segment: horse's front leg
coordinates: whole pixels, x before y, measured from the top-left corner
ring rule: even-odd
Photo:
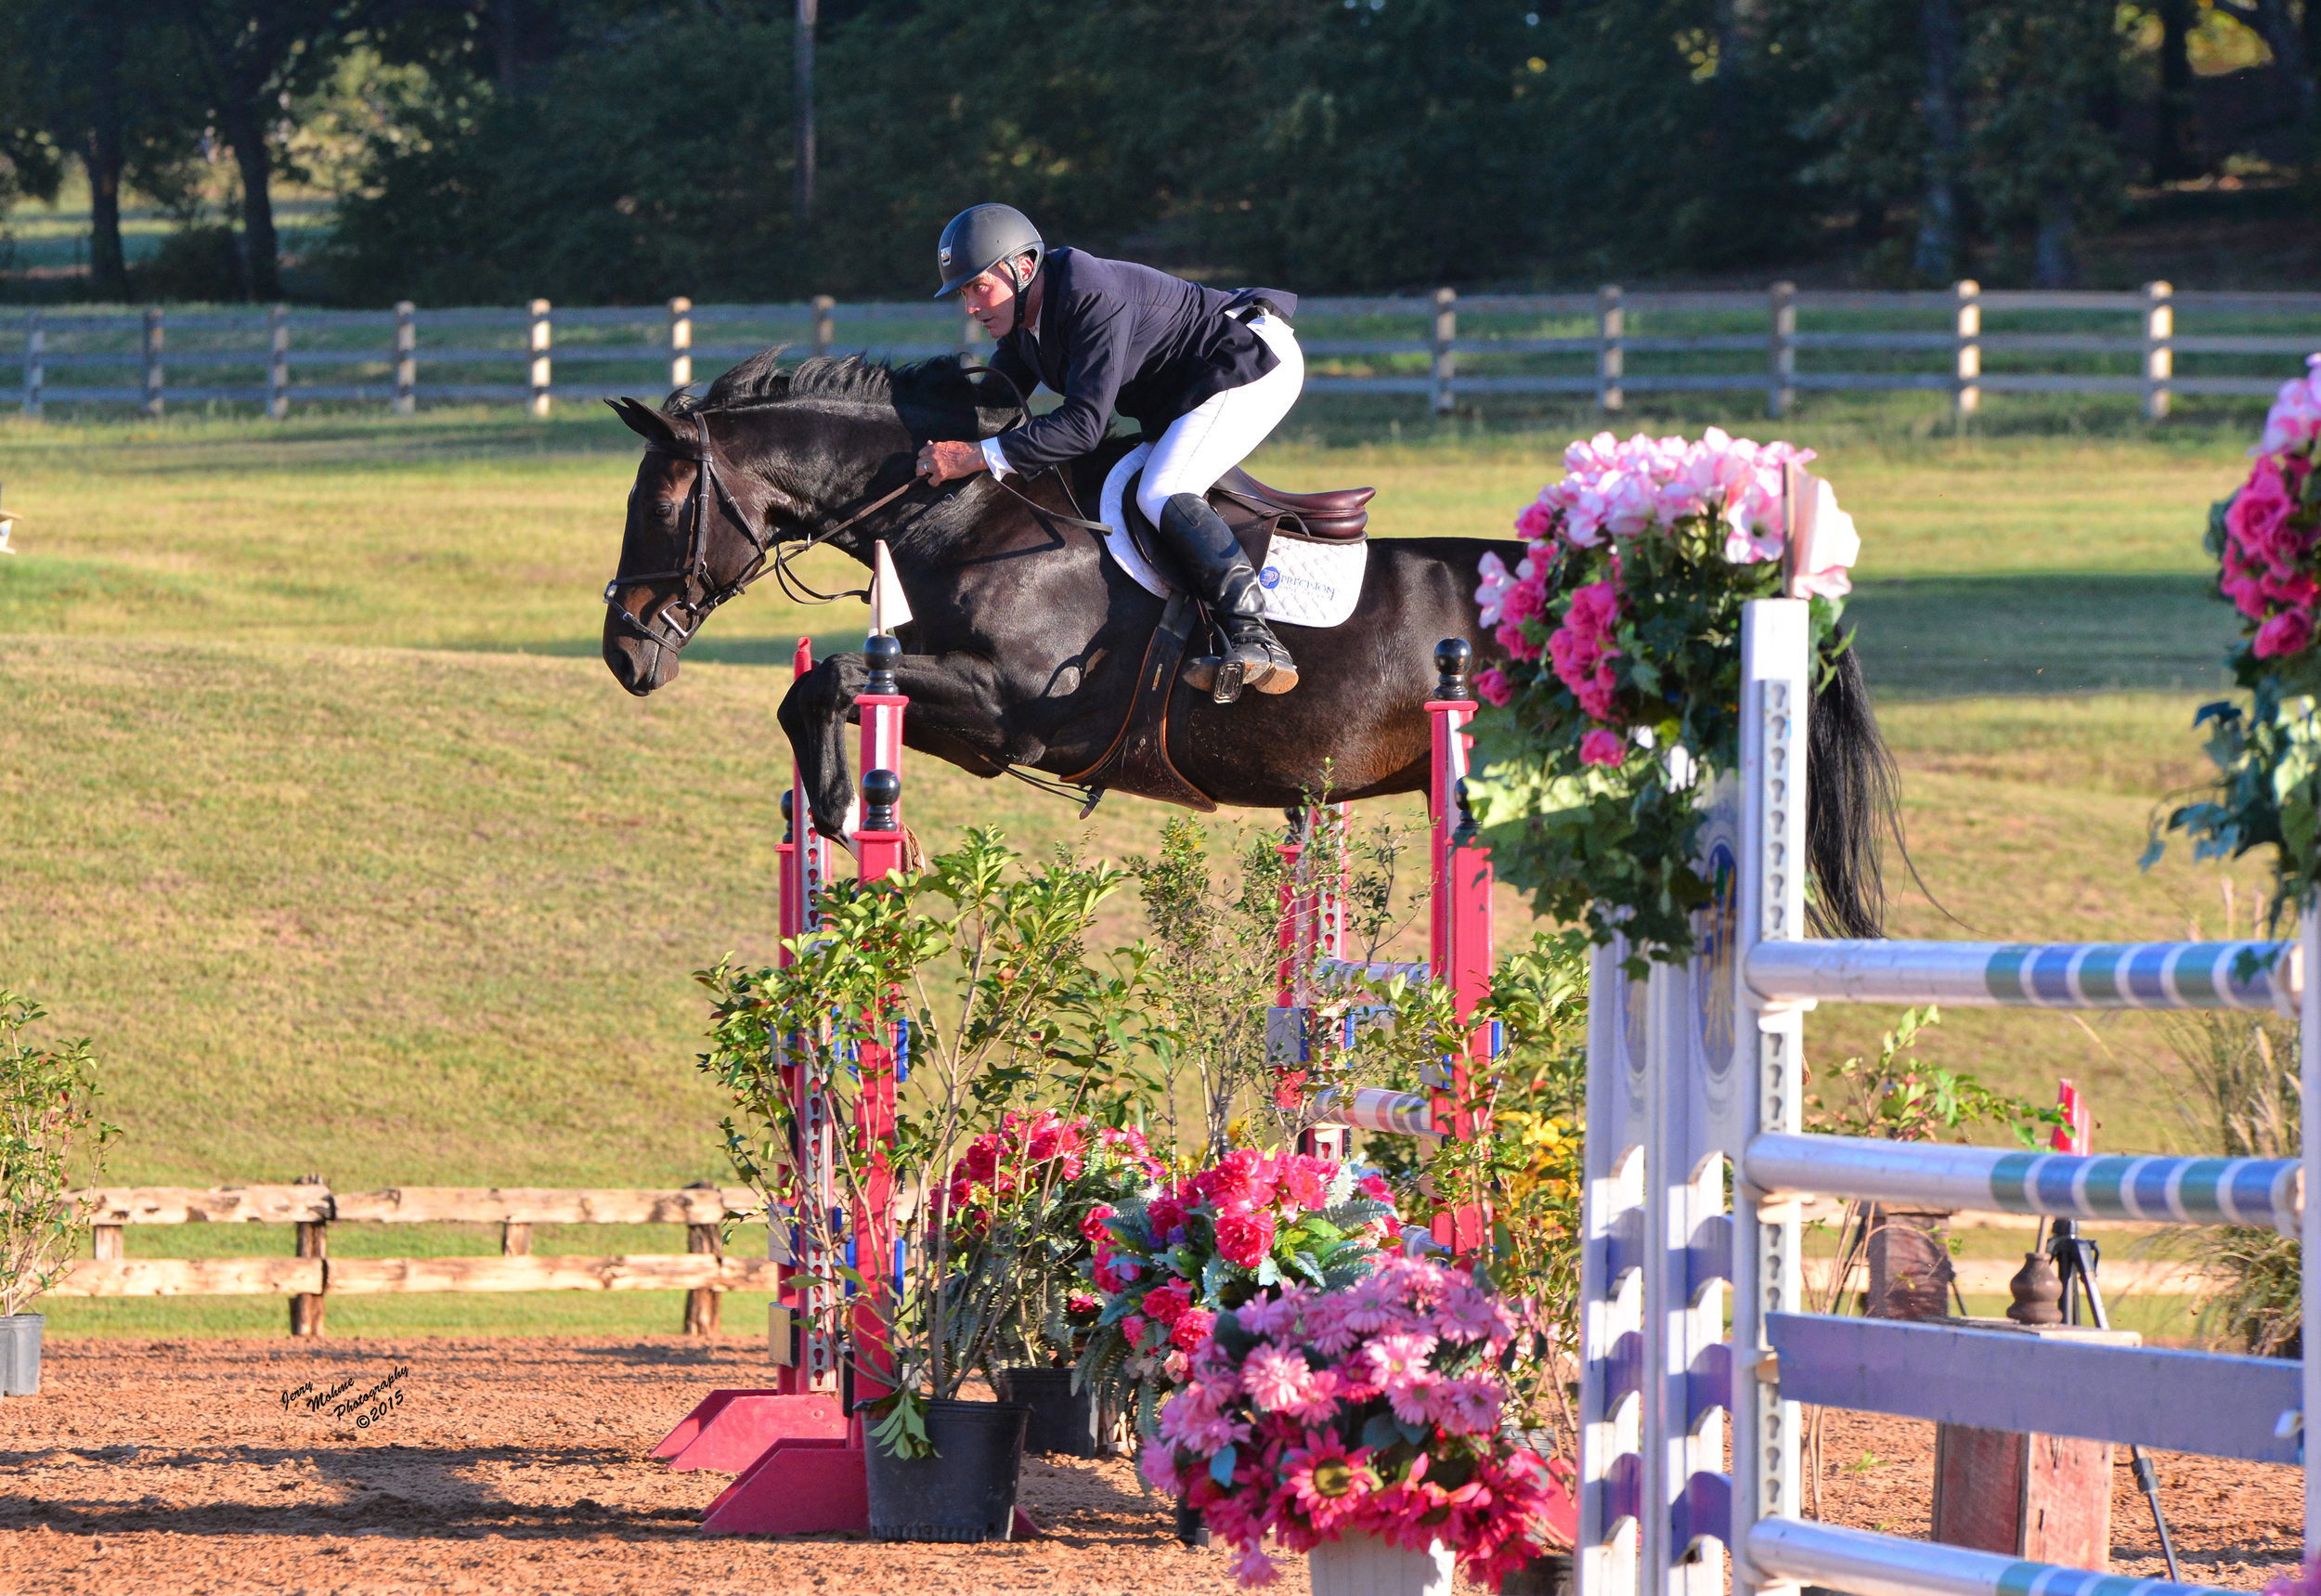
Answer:
[[[903,722],[904,745],[986,778],[998,775],[1007,763],[1030,763],[1044,750],[1009,725],[1012,696],[997,666],[975,655],[904,655],[897,665],[897,690],[911,701]],[[815,831],[840,841],[855,790],[846,752],[844,727],[854,719],[854,699],[867,689],[868,668],[861,654],[832,655],[792,685],[777,713],[804,778]]]

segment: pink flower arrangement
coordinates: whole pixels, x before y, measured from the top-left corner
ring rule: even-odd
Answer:
[[[1492,1586],[1552,1545],[1569,1545],[1570,1500],[1540,1458],[1498,1432],[1506,1392],[1498,1363],[1516,1333],[1512,1315],[1487,1291],[1430,1261],[1392,1256],[1351,1288],[1324,1291],[1298,1285],[1220,1317],[1192,1363],[1189,1382],[1167,1401],[1142,1468],[1150,1484],[1179,1495],[1237,1550],[1236,1571],[1243,1586],[1267,1584],[1278,1576],[1262,1546],[1267,1534],[1292,1553],[1355,1532],[1419,1550],[1437,1541],[1456,1553],[1468,1577]]]
[[[1160,1391],[1184,1382],[1217,1313],[1301,1279],[1316,1287],[1348,1283],[1367,1274],[1381,1252],[1397,1244],[1401,1233],[1383,1178],[1353,1166],[1291,1153],[1268,1156],[1245,1148],[1229,1153],[1216,1164],[1113,1213],[1086,1267],[1088,1282],[1105,1298],[1082,1365],[1091,1381]]]
[[[1564,456],[1565,474],[1520,513],[1515,526],[1530,551],[1511,572],[1496,553],[1483,557],[1476,597],[1482,622],[1517,662],[1548,661],[1548,674],[1569,692],[1589,725],[1580,732],[1577,759],[1586,767],[1618,768],[1627,752],[1619,627],[1625,615],[1619,549],[1649,535],[1669,539],[1703,532],[1719,558],[1731,566],[1751,566],[1783,557],[1786,521],[1797,525],[1801,569],[1793,576],[1793,593],[1838,599],[1849,591],[1848,568],[1859,554],[1859,535],[1822,481],[1808,477],[1809,494],[1792,515],[1783,503],[1786,467],[1809,461],[1814,453],[1782,442],[1762,445],[1711,428],[1696,442],[1639,435],[1622,443],[1607,433],[1570,446]],[[1495,668],[1477,678],[1477,693],[1502,707],[1520,696],[1521,678]],[[1572,586],[1552,592],[1550,577],[1561,574]],[[1593,581],[1576,579],[1589,567],[1603,573]]]
[[[1861,539],[1828,483],[1805,472],[1813,452],[1784,442],[1761,443],[1710,428],[1698,438],[1597,435],[1567,448],[1562,471],[1516,518],[1522,557],[1482,556],[1475,592],[1479,619],[1505,654],[1474,679],[1477,696],[1509,711],[1486,768],[1470,779],[1476,814],[1500,850],[1500,878],[1530,893],[1536,913],[1585,923],[1598,941],[1625,937],[1634,958],[1681,962],[1692,949],[1692,915],[1716,889],[1698,873],[1699,784],[1739,765],[1739,633],[1748,603],[1780,597],[1808,599],[1810,643],[1822,670],[1852,669],[1840,623]]]
[[[1542,642],[1519,629],[1545,612],[1547,574],[1564,550],[1585,551],[1653,533],[1672,536],[1686,523],[1705,519],[1719,529],[1721,556],[1731,564],[1748,564],[1781,559],[1785,551],[1783,495],[1785,465],[1814,460],[1814,452],[1782,442],[1761,445],[1710,427],[1697,442],[1640,435],[1621,443],[1607,432],[1566,448],[1563,474],[1518,515],[1515,527],[1531,551],[1511,573],[1496,554],[1485,555],[1476,597],[1483,621],[1519,659],[1538,659]],[[1810,567],[1796,574],[1797,595],[1842,597],[1849,590],[1848,569],[1859,554],[1859,538],[1851,523],[1817,478],[1811,517],[1817,530]]]
[[[2321,355],[2315,355],[2308,376],[2285,384],[2270,411],[2249,477],[2224,508],[2219,526],[2211,533],[2211,548],[2220,557],[2219,588],[2244,617],[2253,655],[2260,660],[2302,655],[2313,642],[2321,583],[2315,577],[2315,543],[2321,536],[2321,502],[2314,478],[2321,421]]]

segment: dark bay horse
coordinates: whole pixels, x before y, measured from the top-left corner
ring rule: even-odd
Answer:
[[[1061,519],[1096,506],[1107,472],[1134,441],[1114,439],[1068,470],[1068,495],[1052,474],[1020,486],[1029,504],[984,474],[937,488],[914,480],[915,451],[926,440],[988,437],[1018,414],[950,358],[901,368],[820,357],[784,370],[771,349],[724,373],[700,399],[673,395],[657,411],[630,399],[615,408],[649,445],[629,498],[618,574],[608,590],[603,655],[619,683],[642,697],[676,677],[681,649],[705,617],[756,572],[763,551],[817,537],[867,566],[876,539],[886,541],[915,619],[899,629],[906,746],[987,778],[1014,766],[1057,778],[1088,771],[1118,738],[1162,603],[1119,569],[1093,533]],[[1332,629],[1281,629],[1302,671],[1296,691],[1220,706],[1180,683],[1169,706],[1167,750],[1178,772],[1222,806],[1284,809],[1329,784],[1333,799],[1425,790],[1433,646],[1446,637],[1471,642],[1476,669],[1505,660],[1472,598],[1487,551],[1513,565],[1524,551],[1512,538],[1376,538],[1355,614]],[[1809,765],[1812,850],[1821,917],[1834,935],[1875,936],[1882,915],[1876,842],[1892,820],[1891,770],[1852,651],[1815,703]],[[852,794],[842,732],[868,672],[859,653],[824,658],[784,698],[778,716],[805,774],[815,829],[838,837]]]

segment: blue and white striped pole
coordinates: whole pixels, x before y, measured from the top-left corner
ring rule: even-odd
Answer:
[[[2304,958],[2294,942],[2263,941],[2126,944],[2010,944],[1828,940],[1763,945],[1747,959],[1748,984],[1768,1000],[2101,1009],[2268,1009],[2291,1018],[2297,1014]]]

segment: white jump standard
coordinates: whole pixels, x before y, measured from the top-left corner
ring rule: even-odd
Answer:
[[[1599,949],[1591,982],[1583,1294],[1579,1572],[1583,1596],[1704,1596],[1728,1588],[1748,1593],[1816,1584],[1868,1596],[2115,1596],[2190,1590],[1799,1520],[1798,1404],[1806,1402],[2005,1431],[2083,1437],[2262,1461],[2304,1463],[2307,1553],[2321,1522],[2321,1471],[2302,1448],[2304,1414],[2321,1410],[2318,1363],[2068,1343],[1960,1327],[1800,1313],[1799,1209],[1804,1195],[2087,1219],[2263,1226],[2321,1246],[2303,1192],[2321,1174],[2321,1133],[2307,1125],[2300,1161],[2068,1155],[1899,1143],[1801,1134],[1803,1017],[1820,1002],[2178,1009],[2268,1009],[2302,1018],[2302,1090],[2321,1102],[2321,983],[2305,982],[2321,932],[2307,913],[2298,942],[2015,945],[1805,941],[1806,777],[1810,659],[1805,603],[1772,599],[1749,604],[1744,625],[1740,778],[1718,785],[1705,834],[1708,863],[1729,872],[1736,890],[1705,922],[1692,962],[1632,981],[1619,967],[1625,948]],[[2307,1322],[2321,1322],[2321,1279],[2303,1285]],[[1732,1473],[1721,1473],[1726,1420],[1732,1423]]]

